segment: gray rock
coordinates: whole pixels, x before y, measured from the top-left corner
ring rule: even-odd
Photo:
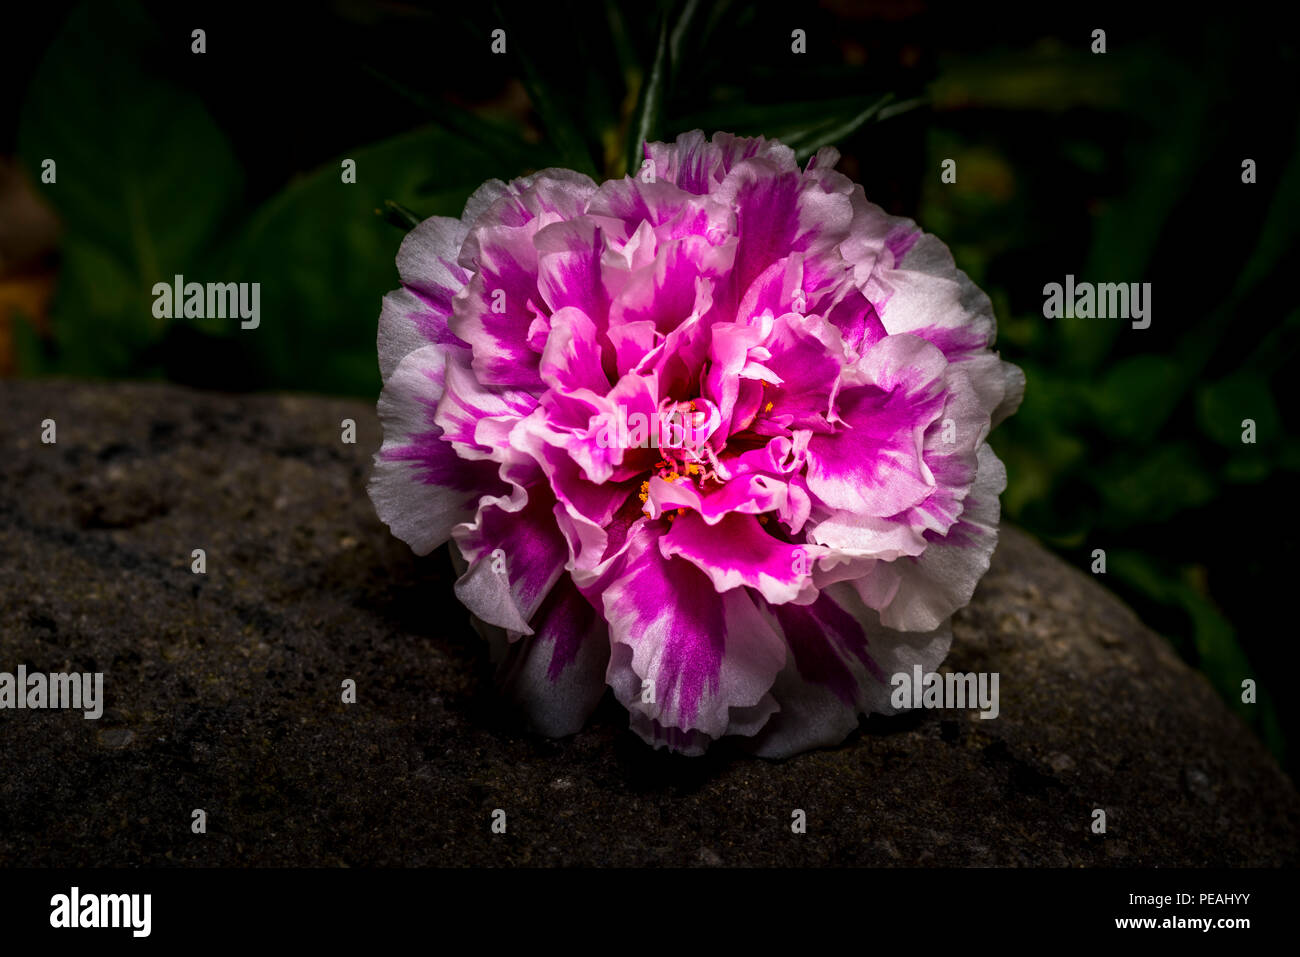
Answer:
[[[844,746],[773,764],[722,747],[701,760],[652,752],[628,732],[623,711],[607,699],[584,732],[562,741],[529,736],[493,697],[486,651],[453,598],[447,554],[417,559],[378,522],[363,489],[379,427],[366,403],[290,396],[226,396],[157,385],[1,382],[0,670],[105,671],[106,711],[98,722],[69,711],[0,711],[0,865],[465,865],[469,864],[880,865],[1295,865],[1300,806],[1293,786],[1246,727],[1222,705],[1208,684],[1103,588],[1009,527],[972,605],[956,618],[951,670],[1000,672],[1001,716],[983,721],[973,712],[917,712],[889,719],[872,717]],[[358,445],[340,443],[343,418],[357,420]],[[494,836],[489,823],[496,808],[507,811],[507,833]],[[39,441],[44,418],[57,420],[57,445]],[[207,811],[208,833],[191,834],[192,810]],[[807,834],[791,833],[792,810],[807,811]],[[342,704],[341,683],[356,680],[358,704]],[[206,550],[207,574],[190,571],[194,548]],[[1106,810],[1107,834],[1089,830],[1096,807]]]

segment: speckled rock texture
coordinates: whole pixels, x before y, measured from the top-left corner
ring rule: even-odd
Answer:
[[[1295,789],[1257,740],[1160,638],[1088,575],[1066,566],[1021,532],[1008,528],[971,606],[958,615],[948,669],[1000,673],[1001,715],[984,721],[973,711],[926,711],[869,720],[843,746],[774,764],[721,748],[700,760],[653,752],[626,730],[624,713],[608,697],[583,733],[557,741],[531,736],[495,700],[487,651],[454,598],[448,554],[416,558],[378,522],[363,488],[381,435],[371,406],[362,402],[291,396],[230,396],[165,386],[48,381],[0,383],[0,671],[103,671],[107,709],[98,722],[69,711],[0,710],[0,865],[1025,865],[1069,866],[1297,864],[1300,811]],[[193,809],[207,812],[207,834],[191,833]],[[357,422],[357,444],[340,441],[344,418]],[[57,422],[56,444],[39,440],[44,418]],[[206,550],[206,575],[190,570],[195,547]],[[1106,810],[1106,834],[1090,831],[1095,807]],[[794,809],[807,812],[807,833],[791,833]],[[342,682],[356,680],[357,704],[342,703]],[[489,827],[498,807],[506,812],[506,834]]]

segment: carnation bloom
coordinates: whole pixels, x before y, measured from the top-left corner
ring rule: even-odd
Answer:
[[[643,174],[598,184],[576,172],[551,168],[509,183],[489,181],[470,198],[461,219],[429,218],[406,236],[397,258],[402,287],[384,298],[378,334],[384,437],[369,490],[380,517],[419,555],[449,540],[461,574],[454,590],[499,652],[501,685],[540,731],[555,735],[578,731],[608,685],[645,741],[695,755],[730,734],[762,756],[782,756],[841,741],[867,712],[889,713],[892,674],[937,668],[950,646],[949,616],[968,601],[994,550],[1005,469],[985,442],[989,429],[1019,405],[1024,376],[990,350],[996,328],[989,300],[956,267],[947,247],[909,220],[888,215],[834,167],[839,153],[823,148],[802,170],[780,142],[695,132],[646,147]]]

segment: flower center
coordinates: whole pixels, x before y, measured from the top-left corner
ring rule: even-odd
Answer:
[[[661,457],[655,464],[653,474],[671,484],[691,482],[702,491],[707,483],[720,483],[717,458],[709,440],[720,423],[720,413],[715,403],[703,398],[679,401],[665,398],[659,410],[659,449]],[[641,483],[639,497],[643,503],[643,511],[649,512],[649,478]],[[680,508],[668,515],[669,521],[686,510]]]

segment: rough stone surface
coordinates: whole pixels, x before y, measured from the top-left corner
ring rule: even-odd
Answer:
[[[105,671],[107,710],[99,722],[63,711],[0,711],[0,864],[405,865],[1178,865],[1296,864],[1300,808],[1293,785],[1209,687],[1107,591],[1010,528],[972,605],[958,616],[949,669],[1000,672],[1001,717],[982,721],[972,712],[925,712],[868,721],[844,746],[773,764],[722,749],[700,760],[652,752],[626,730],[622,711],[607,698],[586,731],[562,741],[530,736],[494,700],[486,651],[452,596],[447,554],[417,559],[378,522],[363,489],[380,436],[372,408],[363,403],[291,396],[226,396],[153,385],[0,382],[0,608],[0,670]],[[488,823],[495,808],[507,810],[508,833],[493,836]],[[357,421],[358,444],[339,441],[343,418]],[[206,549],[207,575],[190,572],[193,548]],[[807,811],[808,833],[791,834],[791,811]],[[1106,810],[1107,834],[1090,833],[1093,808]],[[57,445],[39,441],[45,418],[57,421]],[[339,700],[345,678],[357,681],[358,704]],[[190,833],[195,808],[207,811],[208,833]]]

